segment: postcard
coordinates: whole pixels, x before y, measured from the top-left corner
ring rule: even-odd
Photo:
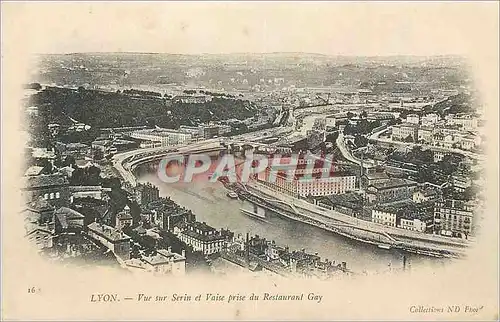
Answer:
[[[69,2],[3,2],[2,9],[2,320],[201,320],[463,320],[498,320],[498,14],[499,2]]]

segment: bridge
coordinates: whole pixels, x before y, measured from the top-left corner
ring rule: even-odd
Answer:
[[[173,156],[193,154],[204,154],[217,155],[222,151],[227,151],[230,144],[241,146],[249,146],[254,149],[257,148],[265,148],[269,152],[276,152],[266,144],[242,140],[220,139],[218,138],[205,140],[188,144],[182,144],[174,146],[138,149],[117,154],[112,159],[113,165],[118,171],[126,182],[134,187],[137,184],[136,179],[132,172],[138,165],[160,160],[165,157],[169,156]]]

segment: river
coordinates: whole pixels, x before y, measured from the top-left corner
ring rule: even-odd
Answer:
[[[316,253],[320,256],[336,262],[346,261],[349,268],[356,272],[374,272],[387,270],[390,264],[392,268],[401,268],[403,264],[403,254],[407,256],[407,261],[413,270],[422,265],[443,265],[446,260],[405,253],[397,250],[385,250],[372,245],[364,244],[316,227],[284,218],[270,211],[266,211],[266,220],[264,221],[249,216],[240,211],[242,207],[249,210],[253,208],[249,202],[231,199],[226,195],[227,191],[222,184],[206,182],[165,184],[153,173],[141,171],[138,177],[138,182],[144,183],[149,182],[159,187],[161,196],[170,198],[182,206],[192,210],[198,221],[202,221],[218,229],[223,228],[228,228],[237,234],[243,234],[258,235],[269,240],[275,240],[277,244],[289,246],[291,250],[298,250],[305,248],[308,253]]]

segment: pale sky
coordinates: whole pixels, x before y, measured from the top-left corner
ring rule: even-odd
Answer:
[[[476,41],[484,42],[483,37],[490,37],[498,28],[498,3],[433,2],[411,3],[379,2],[375,3],[325,2],[294,2],[282,3],[249,2],[241,3],[229,2],[207,3],[194,2],[146,3],[127,2],[117,3],[3,3],[2,30],[15,40],[24,41],[26,51],[42,53],[93,52],[115,52],[120,51],[180,53],[185,54],[251,52],[305,52],[338,55],[420,55],[465,54],[477,47]]]

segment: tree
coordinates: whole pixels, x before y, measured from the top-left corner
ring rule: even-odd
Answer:
[[[68,155],[64,160],[62,163],[63,166],[69,166],[75,168],[76,166],[76,162],[75,158],[71,155]]]
[[[367,112],[366,111],[362,111],[360,114],[360,118],[366,119],[367,117]]]
[[[356,135],[355,139],[354,140],[354,144],[358,147],[363,147],[367,145],[368,143],[368,139],[365,137],[360,135]]]
[[[86,169],[86,178],[85,183],[88,185],[99,185],[100,183],[100,172],[101,172],[100,168],[99,168],[95,166],[91,166]]]
[[[347,118],[350,119],[352,119],[355,115],[355,114],[349,111],[347,114]]]
[[[92,157],[94,161],[98,161],[104,159],[104,154],[102,150],[98,148],[92,148]]]

